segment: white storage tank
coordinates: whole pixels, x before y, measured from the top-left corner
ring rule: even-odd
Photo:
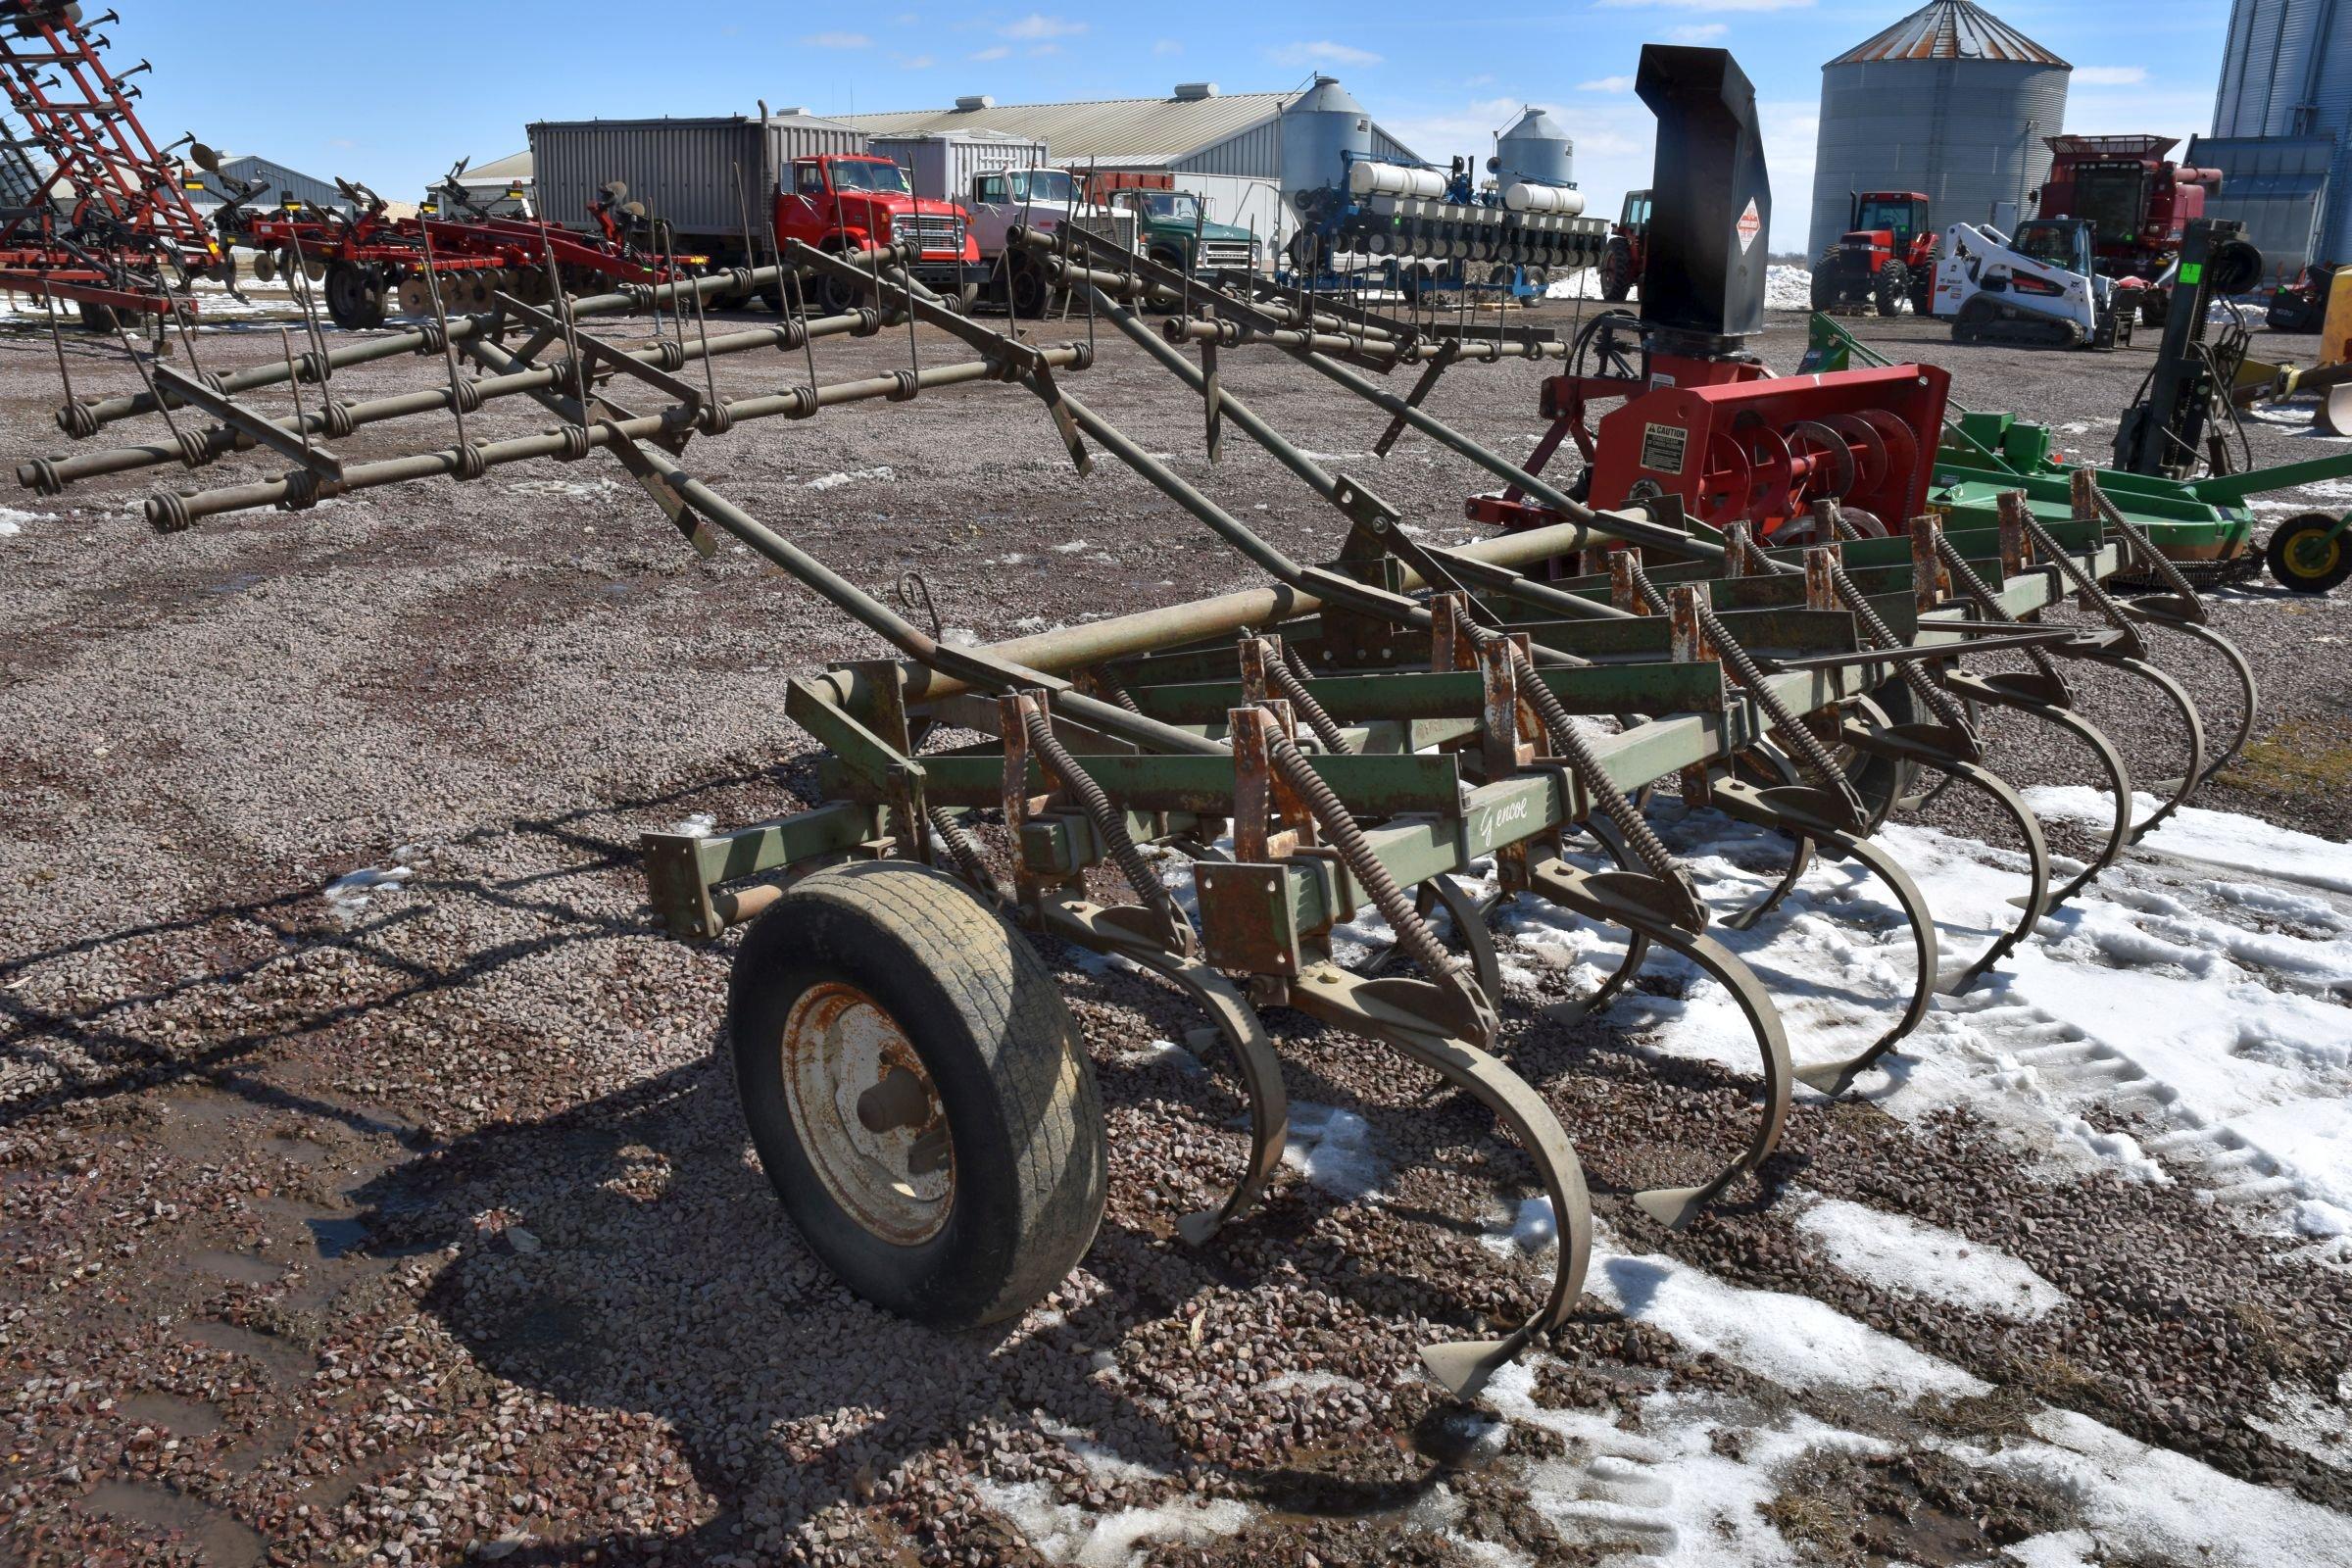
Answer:
[[[1497,137],[1496,150],[1490,168],[1499,185],[1507,189],[1514,181],[1562,187],[1573,182],[1573,143],[1563,129],[1541,108],[1529,106],[1515,123]]]
[[[1850,226],[1850,193],[1917,191],[1928,196],[1930,228],[1938,232],[1953,221],[1985,222],[2001,201],[2030,205],[2027,198],[2045,180],[2051,158],[2044,138],[2062,132],[2071,65],[1969,0],[1935,0],[1824,66],[1808,256],[1817,259]]]
[[[1504,206],[1508,211],[1572,217],[1581,216],[1585,209],[1585,200],[1581,191],[1554,184],[1532,184],[1521,181],[1514,181],[1503,186],[1501,193]]]
[[[1434,199],[1443,196],[1449,177],[1441,171],[1373,161],[1358,161],[1349,166],[1348,190],[1356,197],[1384,196]]]
[[[968,202],[975,176],[1007,170],[1049,167],[1049,145],[1042,140],[988,129],[872,137],[870,151],[893,159],[906,171],[910,187],[919,198]]]

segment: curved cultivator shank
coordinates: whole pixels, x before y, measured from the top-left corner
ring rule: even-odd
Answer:
[[[842,256],[792,245],[775,267],[536,302],[507,293],[415,332],[283,355],[282,363],[189,376],[142,362],[142,395],[68,405],[60,425],[85,436],[146,414],[171,420],[170,440],[26,463],[22,482],[52,494],[92,477],[263,454],[291,466],[278,475],[153,498],[146,514],[162,531],[423,479],[473,482],[510,464],[612,457],[698,552],[736,539],[895,652],[786,682],[785,710],[825,748],[816,807],[711,835],[646,835],[653,906],[678,936],[707,940],[758,919],[773,953],[825,913],[800,877],[846,860],[912,859],[951,875],[980,904],[1032,931],[1136,963],[1193,1000],[1229,1052],[1249,1109],[1249,1153],[1223,1198],[1176,1222],[1183,1241],[1205,1246],[1263,1200],[1284,1152],[1289,1102],[1263,1009],[1284,1006],[1378,1044],[1478,1102],[1507,1130],[1559,1222],[1553,1275],[1531,1313],[1504,1337],[1426,1348],[1430,1372],[1463,1394],[1572,1310],[1590,1258],[1592,1209],[1576,1149],[1544,1095],[1511,1068],[1501,966],[1487,921],[1503,902],[1535,898],[1624,936],[1625,959],[1580,1011],[1607,1004],[1661,949],[1724,989],[1754,1039],[1760,1072],[1745,1145],[1697,1183],[1633,1194],[1639,1212],[1683,1226],[1772,1156],[1799,1084],[1840,1094],[1917,1028],[1937,987],[1971,984],[2130,842],[2131,778],[2113,745],[2074,712],[2060,662],[2155,682],[2193,737],[2175,810],[2206,771],[2195,710],[2098,588],[2134,547],[2107,529],[2090,490],[2074,520],[1949,532],[1922,514],[1895,532],[1814,495],[1789,547],[1742,516],[1711,527],[1668,493],[1595,506],[1544,480],[1542,458],[1523,467],[1425,412],[1426,392],[1450,366],[1568,359],[1582,349],[1547,338],[1463,335],[1244,277],[1213,287],[1069,227],[1014,239],[1086,308],[1087,340],[1039,345],[966,319],[912,281],[898,247]],[[1104,453],[1150,483],[1257,575],[1259,586],[985,647],[956,646],[920,627],[716,490],[680,460],[691,442],[875,401],[990,385],[1033,395],[1081,475]],[[993,1157],[982,1131],[1020,1117],[987,1098],[1025,1082],[1070,1105],[1093,1106],[1081,1061],[1030,1021],[994,1042],[947,1034],[842,976],[817,976],[834,1008],[888,1048],[808,1050],[858,1082],[784,1081],[786,1110],[755,1132],[788,1165],[818,1123],[840,1144],[808,1166],[884,1172],[881,1207]],[[1789,843],[1790,871],[1725,929],[1763,934],[1814,857],[1853,863],[1886,888],[1911,938],[1913,979],[1864,1049],[1798,1069],[1783,1012],[1644,813],[1661,782],[1692,812],[1712,811]],[[1358,475],[1328,469],[1222,384],[1218,355],[1252,346],[1287,354],[1389,420],[1382,452],[1407,427],[1505,485],[1513,532],[1440,548]],[[1107,326],[1200,400],[1207,451],[1237,428],[1330,509],[1317,560],[1296,560],[1070,390]],[[2021,920],[1952,977],[1920,888],[1875,835],[1923,769],[1987,794],[2023,836],[2030,867]],[[2080,738],[2101,760],[2119,813],[2106,853],[2053,897],[2039,823],[1986,762],[1970,710],[2013,707]],[[1803,423],[1807,471],[1887,492],[1901,424],[1868,400],[1935,378],[1808,378],[1846,405]],[[849,1284],[884,1301],[922,1297],[904,1249],[828,1248]],[[336,370],[405,353],[426,363],[430,384],[397,396],[339,400]],[[905,330],[905,368],[826,381],[818,344]],[[454,436],[366,463],[333,451],[351,430],[447,419]],[[749,398],[720,395],[715,361],[783,353],[796,380]],[[476,441],[466,416],[502,398],[527,398],[556,421],[539,433]],[[714,295],[786,299],[774,324],[711,333],[701,303]],[[1395,941],[1352,971],[1335,957],[1339,930],[1371,909]],[[2110,621],[2096,634],[2035,622],[2074,592]],[[1189,859],[1190,904],[1160,877],[1156,846]],[[855,1229],[858,1213],[806,1193],[795,1211]],[[816,284],[862,307],[812,317],[799,303]],[[1424,371],[1402,396],[1371,377],[1405,365]],[[285,389],[291,416],[261,413],[254,393]],[[1098,871],[1127,884],[1128,903],[1088,891]],[[1599,846],[1599,869],[1570,858],[1580,835]],[[1135,307],[1182,312],[1154,333]],[[612,335],[633,314],[651,338]]]

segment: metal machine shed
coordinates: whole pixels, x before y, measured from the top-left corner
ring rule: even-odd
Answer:
[[[951,108],[842,116],[841,121],[877,137],[982,129],[1047,142],[1062,165],[1097,163],[1106,169],[1165,169],[1173,172],[1281,178],[1282,111],[1297,93],[1220,94],[1211,83],[1183,84],[1170,97],[1030,105],[998,105],[990,98],[965,98]],[[1417,154],[1374,123],[1372,149],[1383,157],[1418,162]]]
[[[219,175],[189,170],[201,182],[203,189],[188,191],[191,202],[201,210],[226,203],[249,180],[260,178],[270,186],[254,205],[266,207],[280,204],[290,194],[322,209],[350,211],[354,205],[331,182],[286,169],[254,155],[222,158]]]

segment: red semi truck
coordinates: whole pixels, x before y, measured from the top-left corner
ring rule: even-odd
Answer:
[[[968,301],[987,278],[966,211],[952,201],[916,198],[896,162],[871,153],[864,132],[795,110],[766,113],[758,116],[626,121],[540,122],[529,126],[540,210],[556,222],[583,226],[598,202],[623,202],[669,229],[676,250],[706,256],[717,269],[763,265],[788,240],[831,250],[912,241],[920,247],[914,276],[952,301]],[[832,315],[855,304],[859,294],[849,284],[825,279],[811,286],[811,305]],[[773,235],[757,232],[761,209],[767,209]]]

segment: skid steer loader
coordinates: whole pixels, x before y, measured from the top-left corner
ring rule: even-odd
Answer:
[[[2114,280],[2097,274],[2093,266],[2093,227],[2086,220],[2024,220],[2012,237],[1988,225],[1953,224],[1945,232],[1931,296],[1934,317],[1951,321],[1953,341],[2111,350],[2130,342],[2133,316],[2118,308]]]

